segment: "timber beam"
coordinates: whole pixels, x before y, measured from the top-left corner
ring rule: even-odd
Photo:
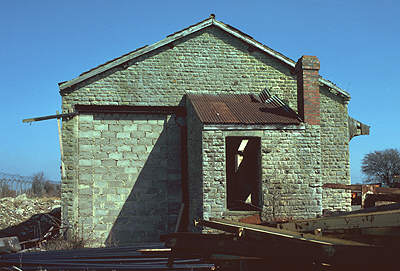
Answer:
[[[343,230],[354,229],[368,228],[389,227],[400,227],[400,210],[391,210],[389,211],[375,212],[367,213],[355,214],[339,216],[325,217],[312,219],[301,220],[285,223],[279,224],[278,228],[292,231],[303,232],[313,232],[318,229],[325,231]]]
[[[209,220],[200,220],[195,223],[198,226],[203,226],[231,233],[237,237],[237,242],[235,246],[239,256],[250,256],[262,258],[280,270],[284,269],[289,266],[295,270],[303,270],[305,266],[309,270],[310,264],[319,270],[328,267],[328,270],[377,270],[378,267],[387,270],[394,270],[390,268],[396,263],[395,256],[397,250],[379,246],[375,246],[358,242],[334,238],[330,238],[295,232],[263,226],[230,221],[219,219],[213,219]],[[232,250],[232,243],[228,243],[225,247],[226,251]],[[216,248],[210,245],[208,250]]]

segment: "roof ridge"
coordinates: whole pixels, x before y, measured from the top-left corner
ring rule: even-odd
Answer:
[[[77,77],[68,81],[61,82],[59,83],[60,93],[75,85],[90,78],[108,70],[123,64],[138,57],[184,37],[213,25],[251,45],[272,56],[283,62],[293,68],[295,67],[296,62],[288,57],[276,51],[256,40],[252,37],[236,28],[215,19],[215,15],[211,14],[209,17],[195,24],[169,35],[165,38],[151,45],[144,46],[130,52],[119,57],[113,59],[82,73]],[[335,94],[339,94],[347,99],[350,99],[350,95],[346,92],[330,81],[320,77],[319,79],[320,83],[324,84],[338,92]]]

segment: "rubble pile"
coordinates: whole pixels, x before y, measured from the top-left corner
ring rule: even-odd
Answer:
[[[38,237],[37,235],[41,235],[51,227],[54,223],[59,221],[60,217],[60,199],[54,198],[28,198],[24,193],[14,198],[8,197],[0,199],[0,237],[11,236],[18,236],[20,241]]]

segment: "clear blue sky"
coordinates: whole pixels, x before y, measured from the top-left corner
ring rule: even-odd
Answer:
[[[54,114],[62,107],[57,83],[75,78],[82,72],[144,45],[153,43],[176,31],[180,30],[205,18],[214,12],[217,19],[233,26],[252,36],[257,40],[295,60],[306,53],[319,56],[321,64],[320,74],[349,92],[352,98],[349,104],[349,112],[352,117],[372,126],[371,135],[356,137],[350,142],[351,174],[353,182],[361,181],[360,164],[364,155],[375,150],[400,147],[399,103],[400,97],[399,74],[400,52],[400,32],[399,1],[216,1],[27,1],[2,1],[0,11],[0,78],[1,86],[0,99],[1,103],[0,110],[1,129],[0,138],[0,172],[28,175],[42,171],[52,180],[59,180],[60,155],[56,120],[37,122],[30,125],[21,123],[24,118]]]

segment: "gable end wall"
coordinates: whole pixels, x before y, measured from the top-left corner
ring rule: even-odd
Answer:
[[[74,104],[175,106],[184,104],[183,97],[185,93],[206,93],[210,94],[225,93],[258,93],[267,87],[271,92],[287,102],[293,109],[297,110],[297,92],[296,79],[289,67],[272,57],[252,48],[243,42],[215,27],[210,27],[185,37],[169,46],[165,46],[129,62],[127,67],[118,67],[78,84],[72,91],[63,93],[62,100],[63,113],[72,112]],[[63,133],[64,163],[66,170],[66,176],[62,181],[63,215],[63,219],[72,223],[81,223],[82,218],[76,212],[79,204],[78,189],[82,181],[78,174],[82,169],[79,163],[79,129],[78,117],[63,121]],[[327,158],[323,158],[322,167],[331,166],[333,161],[346,164],[344,171],[348,170],[348,153],[334,157],[334,144],[328,143],[332,140],[322,135],[321,140],[321,149],[324,154],[324,144],[330,147],[332,154]],[[324,113],[330,105],[329,99],[321,98],[321,123],[328,119],[334,122],[337,120]],[[343,177],[337,177],[341,172],[329,173],[322,168],[322,181],[336,175],[336,181],[349,182],[349,177],[344,173]],[[338,151],[348,151],[347,147],[343,140]],[[342,204],[338,202],[329,204],[334,209]],[[322,134],[326,131],[321,125]],[[347,118],[347,109],[343,113]],[[317,210],[319,205],[313,203]],[[199,176],[206,173],[198,173]]]

